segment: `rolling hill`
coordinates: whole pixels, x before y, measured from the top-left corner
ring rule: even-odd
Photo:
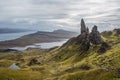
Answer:
[[[105,31],[101,33],[97,30],[97,26],[94,26],[91,32],[90,33],[88,29],[85,25],[84,20],[82,20],[81,23],[81,34],[68,40],[66,43],[59,47],[55,47],[48,49],[29,49],[22,51],[14,51],[8,52],[5,54],[0,53],[0,80],[7,80],[5,79],[14,80],[120,80],[120,35],[119,33],[120,29],[116,29],[111,31]],[[16,70],[7,68],[13,63],[16,63],[21,69]]]
[[[64,30],[56,30],[52,32],[39,31],[35,33],[23,36],[19,38],[13,40],[3,41],[0,42],[0,49],[4,49],[3,48],[5,49],[15,47],[25,47],[23,46],[31,45],[35,43],[51,42],[60,41],[66,39],[68,39],[78,34],[79,33]]]

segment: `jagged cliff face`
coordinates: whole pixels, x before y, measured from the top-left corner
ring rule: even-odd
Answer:
[[[95,25],[92,30],[92,31],[89,36],[89,38],[91,43],[97,45],[102,43],[103,41],[99,32],[97,29],[97,26]]]
[[[86,26],[84,20],[82,18],[81,23],[81,33],[79,37],[79,41],[81,48],[80,46],[80,50],[85,50],[85,51],[89,49],[90,45],[89,34],[89,30]]]
[[[80,44],[80,50],[87,51],[90,47],[91,45],[90,44],[94,45],[98,45],[103,43],[104,42],[103,39],[102,39],[100,34],[98,30],[96,25],[93,27],[91,33],[89,33],[89,29],[90,28],[86,27],[84,20],[82,18],[81,23],[81,33],[78,38],[79,40],[78,41]],[[102,47],[102,46],[101,45],[101,47]]]
[[[98,30],[97,31],[97,26],[95,25],[92,29],[91,33],[89,33],[89,28],[87,28],[83,19],[81,21],[81,36],[85,37],[87,35],[90,42],[91,43],[95,45],[101,44],[103,41]],[[85,36],[85,34],[86,34],[86,35]]]
[[[85,33],[87,30],[84,20],[82,18],[81,23],[81,34]]]
[[[104,52],[108,49],[109,45],[108,43],[103,41],[103,39],[102,39],[100,34],[98,30],[96,25],[93,27],[91,32],[89,32],[89,28],[87,27],[86,26],[84,21],[82,18],[81,22],[80,26],[81,24],[81,34],[76,37],[72,38],[62,46],[70,47],[69,46],[69,45],[73,45],[75,43],[77,45],[79,45],[79,50],[82,51],[87,51],[91,48],[90,47],[98,46],[96,45],[100,46],[98,47],[98,51],[99,53],[103,53]]]

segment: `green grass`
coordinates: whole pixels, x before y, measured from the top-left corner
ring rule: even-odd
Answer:
[[[65,74],[67,75],[62,76],[60,80],[109,80],[113,80],[113,76],[115,75],[110,72],[105,71],[101,69],[92,69],[94,70],[84,71],[77,71],[73,73]],[[66,78],[67,79],[65,79],[65,78]]]
[[[117,76],[116,72],[111,70],[107,70],[108,68],[112,68],[116,69],[119,68],[120,64],[120,35],[115,35],[115,33],[113,30],[112,34],[108,34],[108,32],[104,33],[102,33],[102,37],[103,37],[105,41],[109,41],[111,46],[111,48],[104,53],[101,54],[97,53],[98,48],[99,50],[100,45],[99,45],[95,47],[91,47],[88,51],[82,52],[79,49],[80,45],[75,43],[74,40],[75,42],[74,38],[72,41],[74,42],[69,41],[68,44],[65,45],[61,47],[55,47],[48,50],[36,49],[30,49],[23,51],[14,52],[2,53],[0,55],[0,80],[120,80]],[[22,68],[18,70],[7,69],[13,62],[20,64],[18,65]],[[33,58],[37,59],[40,64],[36,64],[29,66],[28,64]],[[88,69],[87,71],[86,67],[90,67],[89,71]]]
[[[28,70],[30,71],[26,70],[13,70],[5,68],[0,68],[0,80],[41,80],[42,78],[42,77],[41,73],[37,72],[35,72]]]

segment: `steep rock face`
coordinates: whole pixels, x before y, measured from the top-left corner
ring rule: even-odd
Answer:
[[[87,33],[83,33],[82,35],[80,47],[80,50],[87,51],[90,47],[89,35]]]
[[[82,18],[81,23],[81,33],[79,37],[80,49],[81,50],[85,51],[89,49],[90,45],[89,36],[89,29],[87,28],[86,27],[84,20]]]
[[[104,43],[102,42],[104,42],[103,39],[102,39],[100,34],[98,30],[96,25],[93,27],[91,33],[89,33],[89,29],[90,28],[86,27],[84,20],[82,18],[81,23],[81,33],[77,38],[77,43],[80,44],[80,49],[81,51],[85,51],[89,50],[89,49],[91,45],[91,44],[96,45],[102,44],[101,45],[101,46],[98,52],[105,52],[107,50],[107,46],[106,45],[108,44]]]
[[[87,31],[85,23],[83,19],[81,21],[81,34]]]
[[[92,31],[89,36],[90,42],[95,45],[101,44],[103,41],[98,30],[97,31],[97,26],[95,25],[92,30]]]
[[[74,44],[79,45],[79,50],[82,51],[88,51],[89,50],[91,46],[96,45],[94,46],[101,45],[98,49],[97,51],[103,53],[101,52],[105,52],[108,48],[107,44],[108,45],[107,43],[104,43],[103,39],[102,39],[100,34],[98,30],[97,31],[97,26],[94,26],[91,32],[92,33],[89,33],[89,29],[90,28],[86,27],[84,20],[82,18],[81,23],[81,34],[78,36],[71,39],[66,43],[62,46],[68,46]]]

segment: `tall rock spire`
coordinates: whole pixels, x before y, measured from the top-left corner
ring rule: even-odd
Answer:
[[[94,33],[98,32],[97,26],[95,24],[93,28],[92,27],[92,32],[94,32]]]
[[[89,28],[87,26],[87,30],[86,28],[88,35],[89,33]]]
[[[89,29],[87,28],[83,19],[81,19],[81,33],[79,37],[80,49],[80,50],[85,51],[87,51],[88,50],[90,46],[89,35]]]
[[[84,20],[85,19],[81,19],[81,34],[87,31],[86,26]]]

